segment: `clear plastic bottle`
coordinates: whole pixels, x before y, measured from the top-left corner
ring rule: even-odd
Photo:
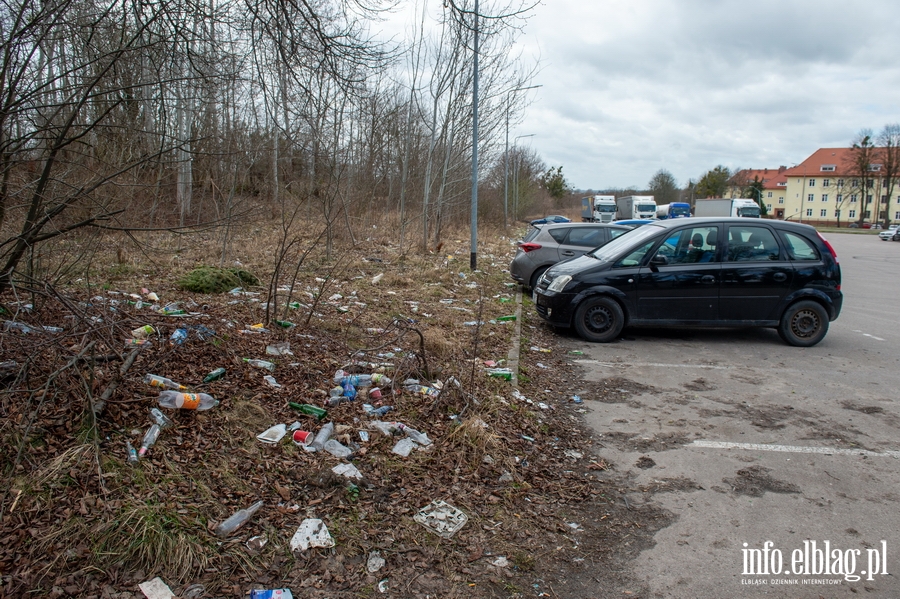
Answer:
[[[229,535],[245,524],[262,506],[265,503],[261,500],[248,507],[239,510],[218,525],[215,530],[215,534],[220,537],[225,537]]]
[[[173,426],[173,421],[157,408],[151,408],[150,413],[151,421],[160,426],[161,429],[169,428]]]
[[[160,393],[158,401],[161,407],[200,411],[207,410],[217,406],[220,403],[210,395],[203,393],[183,393],[171,390],[167,390]]]
[[[136,339],[144,339],[151,335],[155,333],[155,329],[150,325],[145,325],[131,331],[132,337]]]
[[[160,426],[154,423],[148,430],[143,439],[138,455],[140,457],[144,457],[148,450],[154,445],[158,438],[161,430]]]
[[[427,435],[407,426],[407,425],[397,422],[396,426],[399,430],[403,431],[410,439],[419,444],[425,446],[430,445],[432,442]]]
[[[168,378],[153,374],[147,374],[144,378],[144,382],[149,385],[152,386],[181,391],[186,391],[188,387],[175,382]]]
[[[131,441],[126,441],[127,463],[132,464],[138,463],[139,460],[137,452],[130,442]]]
[[[321,451],[324,447],[325,443],[329,440],[333,432],[334,428],[333,422],[328,422],[320,428],[314,439],[309,446],[317,451]]]
[[[254,359],[250,359],[244,358],[245,362],[254,367],[266,369],[270,371],[275,371],[275,364],[271,362],[263,360]]]
[[[390,385],[391,381],[386,375],[378,373],[372,374],[360,374],[356,375],[350,374],[343,370],[339,370],[335,372],[334,383],[342,385],[346,382],[348,382],[356,387],[369,387],[375,385],[379,385],[383,386]]]
[[[169,345],[172,346],[182,345],[188,336],[188,330],[184,328],[179,328],[174,331],[170,337],[169,341]]]

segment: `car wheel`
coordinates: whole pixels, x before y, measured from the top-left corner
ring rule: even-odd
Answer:
[[[829,322],[827,312],[823,306],[815,301],[806,300],[797,302],[789,307],[782,316],[778,331],[783,340],[790,345],[800,347],[810,347],[815,345],[823,339],[828,331]]]
[[[619,304],[611,298],[603,296],[589,298],[581,303],[575,313],[574,322],[576,330],[581,337],[592,342],[606,343],[615,340],[623,329],[625,319],[623,311]]]
[[[548,270],[549,266],[539,268],[534,271],[530,280],[529,288],[533,290],[537,287],[538,282],[545,272]]]

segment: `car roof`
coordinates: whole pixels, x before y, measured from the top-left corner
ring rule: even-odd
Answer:
[[[690,225],[717,224],[734,224],[751,225],[756,223],[760,223],[775,227],[775,228],[808,232],[816,229],[808,224],[780,220],[755,218],[737,217],[692,217],[690,218],[669,219],[656,221],[644,226],[655,226],[667,229],[672,228]]]
[[[538,225],[543,229],[553,228],[572,227],[580,228],[581,227],[602,227],[619,226],[623,228],[628,228],[627,225],[623,225],[619,222],[603,223],[573,222],[568,222],[566,223],[549,223]]]

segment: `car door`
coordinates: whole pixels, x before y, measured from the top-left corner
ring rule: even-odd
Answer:
[[[718,247],[719,225],[702,225],[680,227],[667,233],[659,245],[649,254],[664,257],[666,263],[654,265],[646,261],[639,271],[636,286],[637,316],[638,320],[677,323],[713,323],[717,321],[719,312],[719,286],[721,266]]]
[[[726,225],[726,243],[722,265],[720,293],[720,319],[734,323],[778,320],[776,310],[781,301],[789,292],[793,283],[794,269],[776,234],[770,227],[761,224],[743,225]]]
[[[591,249],[605,244],[609,239],[607,232],[607,227],[593,226],[583,226],[579,227],[572,227],[563,241],[560,242],[559,251],[560,261],[570,259],[582,255]]]

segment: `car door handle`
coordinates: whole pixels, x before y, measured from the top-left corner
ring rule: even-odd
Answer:
[[[575,252],[571,251],[563,251],[562,254],[564,256],[574,256],[575,254]]]
[[[786,280],[787,279],[787,275],[785,273],[781,272],[777,272],[773,275],[773,279],[778,282],[782,282]]]
[[[714,276],[710,275],[705,275],[700,279],[701,283],[706,284],[712,284],[716,282],[716,280]]]

